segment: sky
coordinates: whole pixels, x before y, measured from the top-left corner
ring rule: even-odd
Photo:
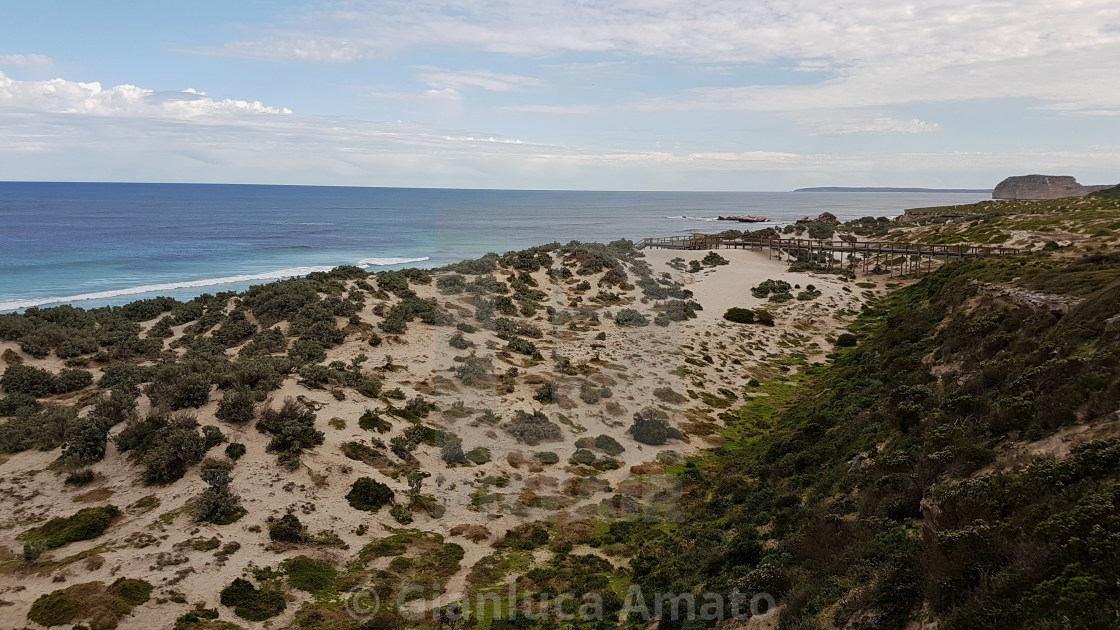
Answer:
[[[878,0],[242,0],[142,3],[113,0],[5,0],[0,6],[0,180],[199,182],[472,188],[641,190],[783,190],[812,186],[906,186],[990,188],[1010,174],[1072,174],[1085,184],[1120,182],[1120,4],[1114,0],[938,0],[887,3]]]

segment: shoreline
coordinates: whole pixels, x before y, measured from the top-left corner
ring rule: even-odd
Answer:
[[[0,507],[24,524],[0,529],[0,548],[19,553],[18,535],[35,519],[67,515],[86,505],[136,506],[156,490],[162,505],[152,513],[126,516],[105,535],[118,542],[145,534],[154,520],[162,537],[150,551],[130,551],[128,546],[98,552],[107,562],[84,570],[80,580],[113,581],[108,571],[186,594],[186,601],[218,606],[218,589],[253,567],[272,566],[302,554],[341,566],[373,540],[406,526],[463,549],[458,567],[441,578],[445,604],[471,592],[473,566],[495,554],[494,545],[516,528],[537,522],[564,523],[571,532],[587,532],[614,500],[642,500],[641,483],[660,483],[667,465],[721,445],[721,409],[769,392],[830,353],[834,337],[857,313],[866,296],[847,290],[852,283],[834,275],[788,271],[787,264],[750,250],[646,250],[626,263],[627,284],[614,286],[595,258],[611,250],[600,244],[554,253],[552,267],[518,272],[520,255],[507,258],[496,275],[532,297],[536,312],[503,315],[527,332],[537,358],[511,351],[509,342],[477,322],[478,299],[468,292],[446,292],[451,277],[481,277],[438,270],[427,283],[410,284],[416,300],[430,300],[462,327],[409,322],[407,331],[391,335],[382,330],[391,307],[404,299],[371,290],[375,275],[333,281],[366,297],[353,316],[332,318],[347,338],[309,366],[352,365],[367,378],[379,379],[381,391],[399,390],[402,399],[364,396],[343,385],[309,385],[306,366],[286,375],[263,406],[290,399],[313,409],[326,442],[305,452],[296,471],[281,470],[267,448],[269,437],[252,427],[215,419],[224,395],[217,389],[192,413],[249,450],[232,468],[232,486],[248,514],[230,526],[198,523],[186,515],[205,486],[195,470],[159,489],[135,483],[138,470],[110,439],[104,459],[88,467],[96,474],[94,483],[76,490],[62,483],[62,471],[27,477],[13,471],[50,470],[59,449],[14,452],[0,466]],[[344,497],[357,477],[368,476],[386,484],[403,500],[410,495],[403,466],[431,472],[423,488],[446,512],[439,518],[415,511],[404,526],[385,510],[372,513],[353,509]],[[364,461],[348,450],[357,442],[376,452],[415,423],[461,440],[463,450],[485,449],[485,463],[446,464],[441,447],[418,445],[409,465],[388,452]],[[279,546],[268,541],[269,520],[294,512],[310,532],[330,531],[346,548]],[[703,308],[692,317],[658,326],[651,321],[671,299],[647,299],[635,284],[645,278],[657,280],[649,286],[688,291]],[[48,577],[22,577],[23,591],[7,593],[4,619],[21,619],[38,598],[61,587]],[[656,409],[681,436],[653,447],[634,440],[632,416]],[[801,288],[813,284],[820,293],[815,299],[777,304],[751,295],[750,288],[766,280],[784,280]],[[512,438],[507,427],[521,412],[541,411],[558,434],[538,443]],[[120,627],[168,627],[184,606],[141,606]],[[188,324],[176,324],[162,342],[161,361],[184,360],[190,344],[214,333],[191,337]],[[464,355],[492,360],[490,385],[472,387],[455,375]],[[194,541],[214,536],[241,549],[218,564],[189,550]],[[731,306],[770,310],[775,326],[734,324],[722,318]],[[36,359],[6,340],[0,352],[11,350],[26,365],[59,373],[66,365],[54,355]],[[439,406],[425,417],[403,422],[397,415],[404,401],[420,398]],[[161,553],[179,553],[192,572],[175,579],[154,560]],[[316,605],[305,593],[293,590],[291,605],[273,620],[278,628],[291,621],[298,608]],[[384,435],[361,428],[358,419],[373,409],[393,427]],[[690,274],[673,259],[700,259],[712,253],[726,261]],[[50,556],[56,559],[95,551],[104,539],[72,543]],[[623,325],[614,319],[630,308],[648,318],[646,325]],[[139,323],[143,338],[167,315],[162,314]],[[223,351],[235,366],[245,342]],[[388,570],[393,557],[369,562],[370,569]],[[35,495],[21,500],[7,491],[18,486]],[[541,389],[550,383],[553,403],[541,403]],[[480,421],[484,409],[502,419],[494,424]],[[261,323],[255,305],[248,305],[249,323]],[[138,413],[150,413],[149,397],[142,394]],[[542,307],[569,314],[553,322]],[[558,463],[544,464],[535,457],[551,452]],[[98,382],[106,367],[88,362]],[[509,390],[493,388],[511,373]],[[465,538],[461,532],[486,532],[482,539]],[[12,577],[0,573],[0,587],[10,587]],[[68,394],[58,400],[64,405],[80,399]],[[570,269],[567,279],[549,269]],[[290,334],[290,323],[275,327]]]

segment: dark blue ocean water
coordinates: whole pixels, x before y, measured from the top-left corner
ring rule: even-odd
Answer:
[[[122,303],[159,294],[185,298],[207,292],[244,289],[253,284],[344,264],[358,264],[371,270],[442,265],[494,251],[502,252],[553,241],[595,241],[717,231],[742,225],[714,221],[716,215],[761,214],[780,225],[827,210],[842,219],[898,214],[907,208],[979,201],[988,195],[919,193],[609,192],[475,190],[180,184],[50,183],[0,182],[0,311],[60,303],[90,306]]]

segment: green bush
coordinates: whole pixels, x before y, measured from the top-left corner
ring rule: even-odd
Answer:
[[[457,436],[449,436],[444,442],[440,451],[440,456],[443,461],[448,464],[456,464],[465,463],[467,459],[462,447],[462,440]]]
[[[465,454],[466,459],[477,465],[481,465],[491,461],[491,453],[488,448],[479,446],[467,451]]]
[[[237,424],[246,423],[254,418],[256,399],[254,394],[246,389],[226,392],[220,400],[215,415],[218,419]]]
[[[200,476],[209,486],[195,503],[194,509],[197,520],[220,525],[232,524],[248,512],[242,507],[240,497],[230,490],[230,464],[211,459],[205,461],[200,471]]]
[[[648,318],[635,309],[629,308],[623,308],[615,315],[615,323],[622,326],[646,326],[649,322]]]
[[[105,506],[82,509],[70,517],[57,517],[40,526],[29,529],[20,534],[17,539],[23,541],[34,541],[42,543],[46,549],[54,549],[70,543],[95,538],[103,534],[121,513],[119,509],[111,504]]]
[[[787,281],[769,279],[750,289],[752,294],[755,298],[766,299],[768,295],[773,302],[773,295],[789,295],[793,287]]]
[[[661,445],[672,439],[683,439],[683,434],[668,423],[668,415],[663,411],[652,408],[647,408],[634,415],[633,423],[628,432],[636,441],[648,445]]]
[[[595,404],[603,399],[608,399],[612,397],[613,393],[609,387],[605,386],[598,387],[586,381],[581,384],[580,395],[581,400],[588,404]]]
[[[551,382],[547,382],[540,385],[535,391],[533,398],[543,404],[553,404],[558,400],[559,394],[558,386]]]
[[[555,453],[546,451],[544,452],[539,452],[534,454],[534,457],[540,462],[549,465],[559,463],[559,456]]]
[[[732,307],[726,311],[723,317],[727,320],[732,322],[749,324],[754,323],[755,317],[754,311],[746,308]]]
[[[328,562],[314,559],[301,555],[286,560],[280,564],[280,569],[287,574],[288,582],[293,588],[317,595],[336,590],[338,575],[337,570]]]
[[[729,260],[723,257],[714,251],[710,251],[701,261],[704,266],[711,267],[731,264]]]
[[[114,438],[119,450],[127,453],[131,462],[144,467],[141,477],[147,483],[163,484],[172,482],[182,477],[190,466],[201,461],[207,450],[215,444],[198,432],[198,424],[193,415],[183,412],[174,414],[156,409],[147,418],[133,420]]]
[[[90,582],[77,584],[45,594],[36,599],[27,613],[28,620],[49,627],[71,624],[81,620],[88,620],[92,630],[110,630],[117,627],[119,620],[128,615],[133,607],[148,602],[153,586],[145,580],[121,578],[107,587],[101,582]],[[86,627],[75,624],[75,628]]]
[[[569,459],[569,463],[575,465],[590,465],[594,463],[596,459],[594,453],[589,450],[581,448],[575,451]]]
[[[762,325],[769,326],[773,326],[775,322],[773,314],[767,310],[761,309],[755,309],[755,321]]]
[[[523,338],[514,336],[509,339],[507,343],[507,350],[528,356],[533,356],[539,353],[535,343]]]
[[[275,589],[269,588],[258,589],[250,582],[242,578],[238,578],[220,591],[220,601],[222,605],[232,608],[237,616],[250,621],[263,621],[280,614],[286,607],[286,600],[283,593]]]
[[[297,517],[293,514],[289,513],[270,523],[269,528],[269,538],[274,541],[278,542],[293,543],[302,543],[307,541],[308,537],[305,528]]]
[[[246,454],[246,445],[237,442],[228,444],[225,450],[225,454],[232,460],[236,461]]]
[[[303,404],[292,398],[286,398],[279,410],[268,406],[261,410],[257,426],[258,430],[268,433],[273,436],[267,447],[267,451],[280,453],[280,461],[282,465],[291,470],[298,468],[300,455],[303,450],[323,444],[326,435],[314,427],[316,415]]]
[[[531,445],[537,444],[543,441],[561,440],[562,434],[560,426],[552,422],[541,411],[537,410],[530,414],[523,411],[518,411],[513,419],[502,425],[503,429],[518,441]]]
[[[855,335],[848,333],[843,333],[837,337],[836,344],[837,347],[852,347],[856,346],[858,341]]]
[[[620,454],[625,451],[625,448],[616,440],[612,437],[604,434],[595,438],[594,443],[595,448],[600,450],[611,456],[615,456]]]
[[[359,427],[364,430],[371,431],[375,431],[378,433],[386,433],[392,429],[392,424],[382,418],[379,414],[367,409],[359,418]]]
[[[17,364],[8,366],[0,379],[0,386],[9,394],[23,394],[37,398],[45,397],[57,393],[58,383],[57,379],[52,373],[45,369],[26,365]]]
[[[353,483],[351,490],[345,497],[353,508],[365,511],[376,512],[386,505],[392,502],[394,497],[394,492],[386,485],[367,477],[361,477]]]

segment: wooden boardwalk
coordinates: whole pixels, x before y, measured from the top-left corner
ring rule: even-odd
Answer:
[[[748,237],[732,238],[715,235],[695,235],[643,239],[636,244],[637,248],[651,248],[693,250],[705,250],[726,248],[768,250],[771,258],[813,262],[829,268],[846,268],[854,270],[858,266],[866,272],[875,268],[894,274],[896,270],[901,274],[927,272],[933,269],[933,262],[949,262],[957,259],[1011,256],[1019,254],[1018,248],[971,245],[944,245],[887,241],[855,241],[791,238],[754,238]]]

